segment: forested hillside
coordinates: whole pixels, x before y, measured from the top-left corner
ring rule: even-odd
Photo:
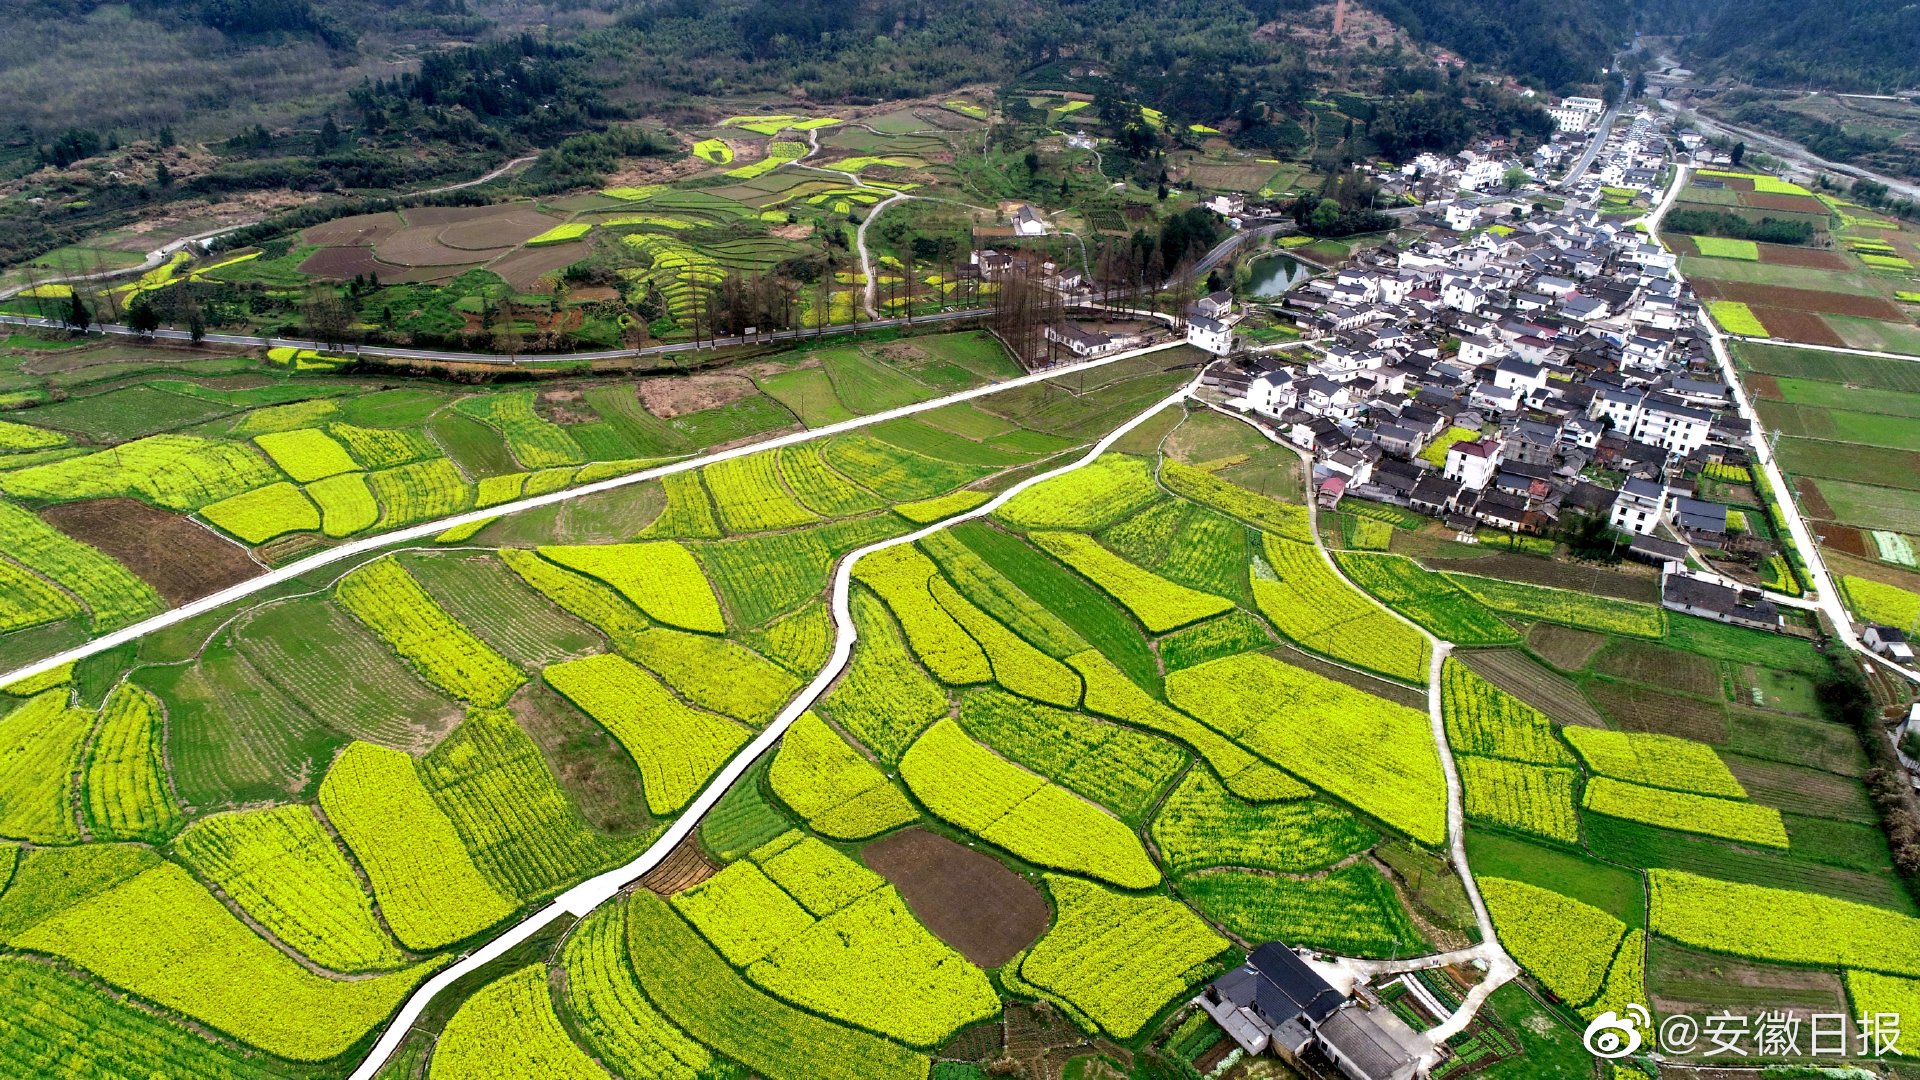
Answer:
[[[1887,92],[1920,86],[1920,10],[1909,0],[1850,0],[1835,4],[1811,4],[1801,0],[1644,0],[1647,32],[1694,34],[1682,43],[1683,57],[1707,74],[1728,76],[1762,85],[1864,92]]]

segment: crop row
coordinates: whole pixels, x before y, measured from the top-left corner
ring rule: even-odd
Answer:
[[[1425,682],[1430,651],[1427,639],[1417,630],[1399,621],[1337,575],[1311,543],[1297,543],[1269,534],[1265,538],[1266,573],[1256,564],[1252,585],[1257,606],[1277,630],[1308,649],[1351,664],[1409,682]]]
[[[826,461],[843,475],[856,478],[862,486],[890,502],[907,502],[928,499],[974,482],[993,471],[991,467],[966,465],[906,451],[857,431],[828,440],[823,450]]]
[[[1068,662],[1082,675],[1086,685],[1085,710],[1169,736],[1199,753],[1236,796],[1253,801],[1271,801],[1305,797],[1312,792],[1308,787],[1191,716],[1174,709],[1144,691],[1098,651],[1090,649],[1070,657]]]
[[[918,739],[901,760],[900,773],[921,803],[941,818],[1036,865],[1084,874],[1128,888],[1147,888],[1159,882],[1160,875],[1137,838],[1124,824],[1089,803],[1001,758],[969,738],[956,722],[942,719]]]
[[[1277,501],[1255,493],[1204,471],[1172,460],[1162,461],[1160,480],[1168,489],[1183,497],[1239,519],[1263,531],[1289,539],[1310,543],[1313,539],[1306,509],[1301,506]]]
[[[1623,732],[1569,726],[1563,732],[1591,770],[1604,776],[1638,784],[1731,798],[1745,798],[1747,793],[1713,748],[1703,743],[1657,733]]]
[[[607,904],[595,910],[569,933],[561,961],[566,973],[566,1003],[589,1048],[619,1075],[667,1080],[705,1080],[717,1063],[712,1052],[669,1023],[646,998],[627,958],[624,907]]]
[[[545,680],[615,736],[639,767],[650,811],[660,815],[672,814],[686,805],[706,782],[748,739],[747,730],[726,718],[686,706],[648,673],[619,656],[601,655],[549,666],[544,671]]]
[[[1600,909],[1537,886],[1501,878],[1481,876],[1477,882],[1501,943],[1554,994],[1569,1005],[1579,1006],[1593,999],[1600,991],[1610,965],[1627,929],[1623,922]]]
[[[1789,836],[1779,809],[1749,802],[1631,784],[1602,776],[1591,779],[1586,787],[1585,806],[1596,813],[1670,829],[1785,850],[1789,845]]]
[[[1574,799],[1579,778],[1575,770],[1461,753],[1456,760],[1463,784],[1465,812],[1469,817],[1575,845],[1580,839],[1580,826]]]
[[[824,516],[839,517],[862,513],[882,508],[882,501],[827,465],[816,446],[809,444],[779,450],[779,468],[781,476],[807,509]]]
[[[160,702],[148,692],[125,682],[109,693],[100,710],[99,725],[90,747],[85,776],[86,815],[93,840],[143,840],[158,842],[172,835],[180,827],[181,813],[167,785]]]
[[[1188,763],[1186,755],[1165,740],[1075,712],[1054,708],[992,688],[970,693],[963,698],[959,721],[967,733],[1015,762],[1111,810],[1125,821],[1140,821],[1164,787]]]
[[[852,595],[850,606],[859,641],[846,673],[820,706],[838,723],[885,762],[897,763],[924,727],[949,712],[948,693],[917,666],[882,603],[863,590]]]
[[[201,515],[218,528],[251,545],[256,545],[287,533],[320,530],[322,523],[320,511],[298,486],[285,482],[278,482],[217,501],[202,508]]]
[[[1784,963],[1826,967],[1838,966],[1920,977],[1920,919],[1865,904],[1815,894],[1707,878],[1676,870],[1654,869],[1648,872],[1651,886],[1650,931],[1685,945],[1726,954]]]
[[[278,481],[278,474],[257,452],[243,444],[186,435],[161,434],[139,439],[95,453],[0,474],[0,489],[13,496],[52,502],[94,498],[135,497],[172,510],[193,511],[216,501]]]
[[[997,517],[1021,528],[1096,531],[1137,512],[1161,496],[1150,468],[1143,459],[1129,455],[1105,454],[1088,465],[1043,481],[1023,491],[996,511]]]
[[[1297,873],[1320,869],[1372,847],[1379,835],[1349,812],[1320,800],[1302,799],[1270,804],[1253,804],[1234,797],[1208,769],[1192,769],[1154,816],[1150,833],[1164,865],[1175,876],[1210,867],[1241,867]]]
[[[786,528],[810,524],[819,520],[819,516],[798,503],[788,492],[780,477],[775,452],[763,452],[712,464],[703,471],[703,478],[727,530],[734,533]]]
[[[309,806],[287,805],[211,816],[197,822],[179,837],[175,849],[192,867],[277,938],[320,965],[340,972],[364,972],[401,967],[402,956],[377,923],[371,902],[349,864]]]
[[[1082,533],[1036,532],[1030,535],[1035,543],[1082,574],[1134,614],[1151,633],[1163,633],[1223,612],[1233,607],[1232,601],[1180,585],[1124,560]]]
[[[1505,614],[1557,623],[1583,629],[1656,639],[1665,635],[1666,621],[1662,609],[1655,606],[1574,591],[1449,572],[1444,575],[1469,595],[1486,605]]]
[[[918,813],[887,777],[812,712],[801,716],[785,733],[768,775],[773,793],[820,834],[844,841],[871,837],[916,819]]]
[[[475,705],[500,706],[525,680],[524,674],[454,619],[394,559],[385,559],[360,567],[340,580],[335,589],[336,599],[413,665],[426,682]]]
[[[167,606],[152,586],[100,551],[70,538],[25,509],[0,500],[0,552],[53,581],[78,597],[91,613],[94,632],[103,632],[126,625]],[[30,593],[15,593],[13,601],[21,610],[33,612],[38,622],[59,617],[72,609],[60,594],[34,582],[26,587]]]
[[[1166,692],[1170,703],[1295,775],[1425,843],[1440,844],[1445,836],[1444,776],[1425,714],[1265,656],[1254,654],[1226,658],[1169,675]],[[1366,754],[1353,754],[1352,747],[1367,747]]]
[[[0,718],[0,835],[42,844],[72,843],[80,838],[73,811],[73,779],[82,764],[85,745],[94,720],[92,713],[69,706],[69,689],[62,687],[41,692]]]
[[[414,950],[433,949],[462,940],[502,920],[515,905],[482,875],[452,822],[422,783],[410,755],[357,741],[338,757],[322,781],[318,799],[328,818],[366,872],[388,926],[401,943]]]
[[[1427,941],[1401,905],[1393,886],[1371,861],[1360,860],[1318,876],[1297,878],[1234,870],[1207,871],[1182,878],[1178,887],[1202,913],[1242,939],[1257,941],[1277,940],[1351,956],[1378,958],[1424,950]]]
[[[1185,906],[1163,896],[1137,897],[1116,893],[1082,880],[1047,874],[1045,881],[1057,911],[1053,927],[1018,963],[1019,978],[1057,998],[1113,1036],[1124,1039],[1135,1035],[1164,1005],[1218,970],[1213,961],[1230,944]]]
[[[707,579],[691,552],[682,545],[668,540],[630,544],[566,546],[544,546],[538,549],[542,557],[608,584],[654,621],[696,632],[719,634],[727,631],[719,604]]]
[[[921,549],[933,558],[961,596],[1051,657],[1064,658],[1086,648],[1086,642],[1069,625],[1011,581],[948,530],[940,530],[919,541]]]
[[[1544,765],[1568,766],[1574,763],[1572,756],[1558,738],[1553,723],[1545,714],[1485,680],[1459,660],[1449,657],[1442,666],[1442,707],[1449,744],[1458,751]]]
[[[540,1077],[546,1080],[606,1080],[606,1072],[574,1042],[554,1010],[545,967],[534,962],[502,976],[475,991],[448,1020],[435,1044],[428,1075],[434,1080],[508,1080],[519,1077]]]
[[[1416,622],[1438,638],[1461,645],[1496,645],[1518,642],[1518,635],[1494,612],[1442,576],[1405,557],[1381,553],[1339,552],[1335,556],[1342,571],[1375,598]]]

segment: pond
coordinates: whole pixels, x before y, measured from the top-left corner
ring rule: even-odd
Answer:
[[[1315,269],[1305,263],[1286,254],[1273,253],[1259,257],[1252,262],[1249,295],[1255,299],[1271,299],[1280,297],[1289,290],[1310,278]]]

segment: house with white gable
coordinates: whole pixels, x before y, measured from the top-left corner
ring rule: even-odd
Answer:
[[[1245,400],[1252,411],[1277,419],[1284,413],[1294,408],[1299,397],[1295,376],[1285,368],[1259,374],[1249,382]]]
[[[1201,315],[1194,315],[1187,320],[1187,342],[1217,356],[1224,356],[1230,353],[1233,347],[1233,325]]]
[[[1616,529],[1637,534],[1651,533],[1656,529],[1664,516],[1668,494],[1666,485],[1660,481],[1640,479],[1628,479],[1610,509],[1609,522]]]
[[[1443,475],[1447,479],[1474,490],[1483,490],[1496,475],[1501,458],[1498,444],[1489,439],[1484,438],[1476,441],[1455,443],[1449,447]]]

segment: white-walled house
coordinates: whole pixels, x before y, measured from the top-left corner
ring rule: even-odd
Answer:
[[[1224,356],[1232,351],[1233,327],[1213,318],[1197,315],[1188,319],[1187,332],[1187,342],[1217,356]]]
[[[1484,489],[1496,474],[1500,459],[1500,452],[1497,444],[1485,438],[1476,441],[1456,443],[1449,447],[1444,472],[1446,478],[1474,490]]]
[[[1668,492],[1663,482],[1629,478],[1612,505],[1608,521],[1614,528],[1637,534],[1651,533],[1659,524],[1664,514]]]

